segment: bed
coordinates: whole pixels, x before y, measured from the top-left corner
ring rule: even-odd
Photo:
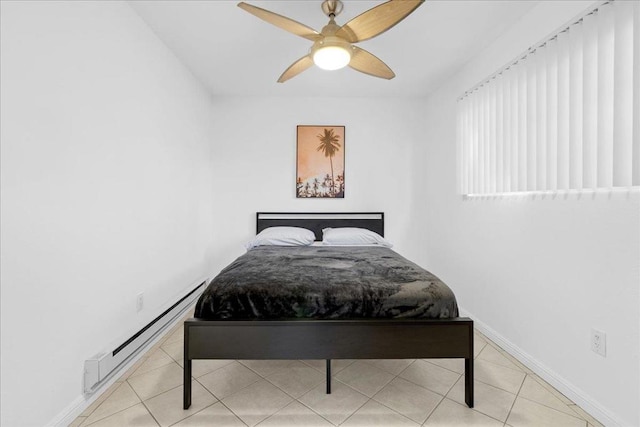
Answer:
[[[195,317],[184,322],[184,367],[183,408],[188,409],[191,404],[192,360],[200,359],[326,359],[327,394],[331,392],[331,359],[347,359],[460,358],[465,359],[465,403],[473,408],[473,320],[459,317],[453,294],[447,296],[448,286],[439,284],[439,279],[386,248],[329,248],[317,247],[295,248],[267,248],[259,247],[240,257],[218,275],[216,279],[217,289],[208,288],[198,302]],[[256,233],[273,226],[292,226],[303,227],[313,231],[317,240],[322,240],[323,228],[360,227],[384,235],[384,214],[379,212],[355,213],[282,213],[260,212],[256,216]],[[289,264],[304,265],[305,271],[314,272],[317,267],[311,260],[320,259],[325,266],[329,259],[335,264],[331,267],[343,274],[336,280],[331,274],[313,275],[340,282],[332,284],[315,283],[300,285],[296,283],[271,287],[271,291],[255,287],[255,281],[268,283],[277,279],[274,272],[285,271],[277,263],[278,258]],[[320,299],[317,294],[305,306],[303,297],[289,290],[302,287],[306,296],[321,286],[345,290]],[[406,302],[415,300],[412,289],[417,282],[439,285],[429,287],[431,299],[424,303]],[[381,280],[377,286],[357,286],[351,283],[349,273],[367,281]],[[234,289],[238,292],[252,295],[252,299],[226,295]],[[404,276],[399,281],[392,277],[400,268]],[[395,282],[408,282],[401,289]],[[389,294],[380,301],[380,292]],[[349,291],[357,288],[361,294]],[[361,287],[367,290],[363,296]]]

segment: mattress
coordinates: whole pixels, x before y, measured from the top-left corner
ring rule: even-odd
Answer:
[[[346,247],[308,246],[300,247],[262,246],[250,250],[235,260],[215,277],[198,300],[194,317],[211,320],[286,319],[302,318],[315,319],[414,318],[450,318],[458,316],[457,302],[451,289],[434,275],[390,249],[382,247]]]

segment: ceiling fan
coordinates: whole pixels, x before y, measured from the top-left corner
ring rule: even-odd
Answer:
[[[364,49],[358,47],[352,44],[367,40],[377,36],[396,25],[420,6],[425,0],[391,0],[366,11],[342,26],[336,24],[335,17],[339,15],[344,7],[341,0],[325,0],[322,4],[322,10],[329,18],[329,22],[319,33],[315,30],[294,20],[267,10],[242,2],[238,3],[239,7],[263,20],[289,32],[314,42],[309,53],[296,61],[284,71],[277,82],[283,83],[306,70],[314,64],[325,70],[335,70],[348,66],[357,71],[373,76],[386,79],[393,79],[395,75],[391,68],[378,58]]]

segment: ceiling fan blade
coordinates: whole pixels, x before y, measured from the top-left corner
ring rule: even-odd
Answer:
[[[242,2],[238,3],[238,7],[269,23],[294,34],[312,41],[318,40],[321,36],[318,32],[311,28],[294,20],[267,10]]]
[[[424,0],[390,0],[365,12],[348,22],[337,31],[336,35],[345,39],[351,43],[360,42],[374,37],[388,30],[397,24],[405,18],[421,5],[423,4]]]
[[[395,74],[385,63],[375,56],[367,51],[353,45],[353,52],[349,66],[356,70],[369,75],[390,80],[394,78]]]
[[[309,68],[314,64],[313,60],[309,54],[299,59],[286,69],[278,79],[278,83],[282,83],[292,78],[301,73]]]

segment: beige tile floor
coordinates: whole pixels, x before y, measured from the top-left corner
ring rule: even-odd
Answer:
[[[480,333],[475,335],[475,409],[469,409],[464,404],[463,361],[443,359],[393,360],[338,360],[333,362],[333,391],[331,395],[325,394],[324,361],[261,361],[239,360],[194,361],[193,401],[190,410],[182,410],[182,355],[183,329],[180,323],[75,420],[71,425],[96,427],[155,426],[197,427],[202,426],[363,426],[495,426],[499,427],[542,426],[569,426],[594,427],[602,425],[580,408]]]

